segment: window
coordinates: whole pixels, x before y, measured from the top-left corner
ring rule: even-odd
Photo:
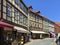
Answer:
[[[35,21],[35,15],[33,13],[33,18]]]
[[[28,14],[28,11],[27,8],[24,6],[25,5],[20,2],[19,3],[19,7],[27,14]]]
[[[14,16],[15,20],[18,20],[18,12],[15,8]]]
[[[14,0],[15,4],[19,5],[17,4],[19,4],[19,0]]]
[[[35,23],[33,21],[33,26],[35,26]]]
[[[26,16],[24,16],[23,20],[25,25],[27,25],[27,20],[28,20]]]
[[[23,15],[24,14],[20,13],[20,23],[23,23]]]
[[[33,19],[33,15],[31,14],[30,13],[30,18]]]
[[[24,7],[24,11],[27,15],[28,14],[28,10]]]
[[[32,26],[31,20],[29,23],[29,26]]]
[[[42,24],[39,24],[39,27],[42,28]]]
[[[25,15],[23,19],[24,23],[25,25],[26,23],[26,19]]]
[[[39,17],[37,16],[36,15],[36,20],[39,21]]]
[[[7,9],[6,7],[7,11],[7,16],[11,17],[12,13],[12,8],[10,4],[7,4]]]
[[[24,6],[20,1],[19,6],[22,10],[24,10]]]
[[[26,27],[28,24],[28,18],[26,18],[25,22],[26,20]]]
[[[42,18],[39,18],[39,22],[42,23]]]

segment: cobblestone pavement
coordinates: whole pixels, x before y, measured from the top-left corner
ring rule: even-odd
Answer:
[[[24,45],[56,45],[56,43],[55,43],[53,38],[47,38],[43,39],[38,39],[32,40],[29,42]]]

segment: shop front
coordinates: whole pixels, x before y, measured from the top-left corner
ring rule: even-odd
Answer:
[[[17,30],[16,37],[16,41],[19,43],[16,45],[20,45],[25,43],[30,39],[28,37],[29,31],[25,29],[20,27],[14,26],[14,29]]]
[[[0,21],[0,44],[3,45],[11,45],[13,40],[12,36],[13,26],[7,23]]]
[[[45,32],[41,31],[30,31],[32,32],[31,36],[32,34],[32,39],[42,39],[43,38],[43,34],[45,34]]]

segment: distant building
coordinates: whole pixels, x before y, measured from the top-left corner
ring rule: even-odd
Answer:
[[[59,22],[55,22],[54,28],[55,26],[55,33],[56,31],[58,38],[60,35],[60,23]]]
[[[29,19],[28,17],[29,23],[29,29],[32,33],[32,37],[35,38],[33,37],[37,38],[38,35],[38,38],[44,37],[48,36],[46,37],[48,37],[49,33],[47,32],[55,32],[54,24],[55,23],[50,20],[42,16],[41,16],[39,11],[35,12],[31,9],[33,9],[31,5],[29,8]],[[40,36],[41,36],[42,37],[40,37]]]
[[[60,26],[60,22],[55,22],[56,24]]]
[[[60,23],[59,22],[55,22],[55,32],[60,33]]]

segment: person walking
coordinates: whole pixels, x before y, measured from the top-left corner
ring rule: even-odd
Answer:
[[[60,36],[59,36],[57,41],[57,45],[60,45]]]

